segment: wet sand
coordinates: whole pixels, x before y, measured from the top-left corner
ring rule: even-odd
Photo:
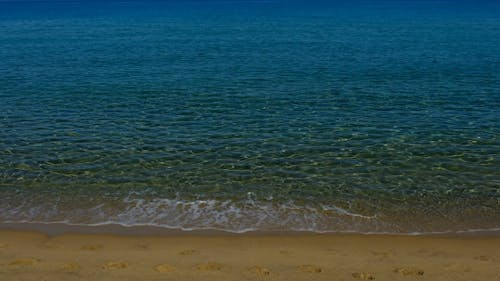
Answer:
[[[459,281],[500,280],[500,236],[411,236],[377,235],[306,234],[282,234],[237,235],[178,233],[170,235],[149,235],[65,234],[50,235],[26,230],[0,230],[0,280],[147,280],[342,280],[453,280]]]

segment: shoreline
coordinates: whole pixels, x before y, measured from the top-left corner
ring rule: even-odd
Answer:
[[[81,233],[49,234],[25,230],[2,230],[0,232],[0,280],[18,281],[35,280],[117,280],[239,280],[313,280],[318,281],[345,280],[455,280],[499,280],[500,270],[497,265],[500,258],[500,236],[407,236],[385,235],[292,233],[247,235],[231,235],[190,233],[158,235],[130,234],[126,235]]]
[[[197,229],[189,230],[151,225],[136,225],[132,226],[110,223],[111,224],[86,225],[56,222],[50,222],[46,223],[40,222],[26,222],[12,223],[0,223],[0,231],[22,231],[37,232],[52,236],[68,234],[86,234],[128,236],[180,236],[184,235],[207,236],[291,236],[314,235],[350,235],[373,236],[379,236],[426,237],[473,237],[477,238],[488,237],[500,237],[500,228],[472,230],[453,232],[406,233],[358,232],[354,231],[324,232],[307,231],[285,230],[252,230],[240,232],[235,232],[217,229]]]

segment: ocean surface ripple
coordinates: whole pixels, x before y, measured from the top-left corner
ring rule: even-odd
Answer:
[[[427,1],[365,3],[239,2],[120,2],[54,1],[32,2],[0,1],[0,222],[64,222],[78,224],[117,223],[127,225],[152,225],[185,229],[214,228],[239,232],[247,230],[287,230],[413,233],[500,228],[500,7],[492,2],[476,6]]]

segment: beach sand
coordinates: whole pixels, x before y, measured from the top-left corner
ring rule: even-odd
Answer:
[[[95,234],[67,234],[49,235],[31,231],[0,230],[0,280],[66,280],[219,280],[393,280],[450,280],[459,281],[500,280],[500,236],[426,236],[354,235],[328,234],[299,234],[295,233],[267,234],[223,235],[218,234],[204,235],[189,233],[170,235],[117,235]]]

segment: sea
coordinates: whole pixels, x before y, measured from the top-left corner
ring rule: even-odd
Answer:
[[[232,232],[263,231],[292,231],[414,234],[500,231],[500,1],[407,0],[353,1],[219,0],[196,1],[108,0],[0,0],[0,223],[58,223],[88,226],[113,224],[191,230],[214,229]]]

